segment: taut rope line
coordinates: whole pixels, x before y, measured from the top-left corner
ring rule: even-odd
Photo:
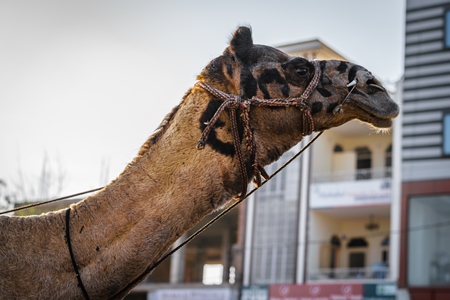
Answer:
[[[118,299],[119,296],[124,296],[123,291],[135,286],[139,282],[142,280],[159,265],[166,259],[176,252],[204,231],[214,223],[246,199],[280,172],[295,159],[305,151],[312,143],[316,141],[323,131],[321,131],[306,145],[297,153],[287,161],[280,167],[271,175],[267,179],[261,183],[261,185],[254,188],[241,199],[237,199],[234,203],[222,211],[215,217],[191,235],[179,245],[168,252],[153,264],[148,267],[141,275],[134,280],[118,293],[114,295],[112,299]]]
[[[16,208],[0,212],[0,215],[27,209],[30,208],[44,205],[72,198],[74,197],[83,195],[101,190],[101,189],[105,187],[100,187],[94,189],[66,196],[54,199],[48,201],[44,201],[21,206]]]

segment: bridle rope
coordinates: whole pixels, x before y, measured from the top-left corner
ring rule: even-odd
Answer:
[[[314,130],[314,125],[311,113],[310,107],[306,102],[319,83],[321,75],[320,65],[318,61],[312,61],[314,68],[314,73],[313,77],[300,97],[271,99],[264,99],[253,97],[250,99],[243,99],[240,95],[229,94],[217,89],[206,82],[199,81],[194,85],[204,89],[214,96],[224,101],[215,113],[209,122],[207,122],[200,139],[197,144],[197,149],[201,150],[204,149],[210,132],[224,110],[228,108],[232,131],[234,148],[238,159],[242,180],[241,192],[237,199],[244,199],[247,193],[248,179],[248,174],[244,158],[241,149],[241,144],[238,126],[237,110],[241,111],[242,122],[244,129],[244,136],[246,145],[246,149],[252,163],[254,178],[254,182],[257,186],[261,186],[261,176],[267,180],[269,176],[260,164],[258,160],[255,141],[254,140],[253,130],[250,126],[250,122],[249,113],[252,106],[259,107],[265,106],[270,107],[288,107],[293,106],[298,108],[302,114],[302,136],[310,135]]]
[[[261,106],[284,107],[294,106],[299,108],[303,115],[302,136],[310,135],[313,132],[314,126],[309,105],[306,102],[319,83],[321,75],[320,65],[318,61],[311,61],[315,68],[315,72],[313,77],[305,90],[300,97],[293,98],[271,99],[262,99],[254,97],[250,99],[243,99],[239,96],[223,92],[204,82],[197,82],[196,85],[204,89],[220,99],[225,100],[216,112],[203,131],[200,139],[197,144],[197,149],[204,149],[209,133],[223,111],[228,107],[229,110],[235,150],[238,156],[243,182],[242,192],[234,203],[222,211],[215,217],[180,244],[164,255],[154,263],[145,269],[143,273],[132,281],[124,288],[114,295],[113,300],[126,295],[126,291],[135,286],[142,280],[161,263],[173,254],[204,231],[215,222],[247,198],[281,171],[308,148],[324,132],[321,131],[313,138],[303,148],[280,167],[270,176],[266,173],[263,167],[259,165],[256,153],[256,145],[253,139],[253,131],[250,126],[249,113],[251,106]],[[247,186],[248,178],[241,150],[236,111],[238,109],[242,110],[242,118],[247,149],[253,159],[255,182],[258,185],[247,194]],[[85,299],[90,299],[81,279],[78,266],[73,253],[70,235],[70,208],[68,208],[65,215],[66,227],[66,234],[65,238],[67,243],[72,264],[77,277],[78,285],[82,292]],[[92,190],[52,200],[24,206],[7,211],[0,212],[0,215],[15,211],[49,203],[100,190],[101,188]],[[332,115],[328,118],[328,122],[335,115],[343,112],[342,106],[356,87],[357,81],[354,80],[346,86],[350,88],[346,96],[335,108]],[[261,182],[261,175],[267,180]]]

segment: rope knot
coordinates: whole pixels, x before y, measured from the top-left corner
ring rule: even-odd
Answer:
[[[255,181],[257,185],[261,185],[261,176],[266,177],[266,173],[263,168],[259,165],[256,149],[253,130],[250,126],[249,112],[252,105],[257,106],[286,107],[293,106],[298,107],[302,115],[302,136],[311,134],[314,129],[313,121],[309,105],[305,103],[317,86],[320,80],[321,72],[318,61],[313,61],[315,72],[313,77],[301,96],[296,98],[268,99],[261,99],[254,96],[250,99],[243,99],[240,95],[228,94],[219,90],[204,82],[196,82],[198,86],[224,101],[207,124],[203,131],[200,139],[197,143],[197,149],[201,150],[205,148],[208,136],[219,117],[225,108],[229,108],[229,112],[235,151],[237,156],[242,177],[242,191],[238,198],[242,199],[246,196],[248,179],[247,168],[241,150],[241,140],[238,128],[237,114],[236,110],[238,109],[242,112],[238,115],[242,118],[246,150],[247,150],[249,159],[252,160],[252,164],[254,171]]]

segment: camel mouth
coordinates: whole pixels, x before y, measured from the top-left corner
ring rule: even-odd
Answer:
[[[388,128],[392,127],[394,117],[392,118],[384,118],[378,117],[372,114],[370,114],[365,118],[360,120],[371,125],[377,128]]]
[[[393,119],[398,116],[399,112],[399,108],[397,104],[392,100],[386,92],[378,92],[377,95],[371,95],[366,99],[360,99],[354,102],[357,107],[365,112],[364,116],[358,119],[364,122],[369,123],[375,127],[380,128],[387,128],[391,127],[393,123]]]

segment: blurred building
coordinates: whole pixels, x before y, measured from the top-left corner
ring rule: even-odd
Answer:
[[[262,293],[267,293],[268,284],[305,282],[309,280],[334,280],[328,276],[332,269],[340,279],[351,271],[368,276],[373,264],[379,264],[383,280],[388,277],[389,244],[389,235],[391,139],[391,134],[369,136],[373,131],[355,120],[344,126],[325,133],[301,159],[296,160],[255,194],[256,196],[241,204],[157,268],[146,281],[137,287],[129,299],[139,299],[149,292],[151,299],[172,299],[167,293],[185,299],[194,293],[202,293],[203,299],[238,299],[242,282],[246,287],[252,285],[253,290],[263,286]],[[287,53],[311,59],[346,59],[317,39],[278,47]],[[373,189],[375,194],[360,203],[356,200],[334,199],[327,198],[337,185],[342,192],[349,187],[359,187],[361,193],[366,193],[366,189]],[[378,237],[366,247],[347,250],[347,243],[365,235],[367,224],[372,224],[377,232],[384,231],[384,235]],[[280,160],[266,168],[270,174],[298,150],[298,146],[283,156]],[[214,215],[208,217],[184,236],[179,243],[211,219]],[[311,189],[317,194],[312,203],[307,189],[311,184]],[[323,202],[325,198],[337,203],[332,208]],[[308,219],[305,204],[313,203]],[[320,232],[306,231],[308,223]],[[336,237],[342,245],[341,249],[335,251]],[[352,253],[360,249],[368,258]],[[312,243],[307,243],[306,236],[310,236]],[[307,251],[309,264],[304,263]]]
[[[412,299],[450,299],[450,0],[407,0],[406,9],[405,44],[405,65],[401,127],[401,162],[402,166],[401,223],[401,241],[399,286],[408,290]]]
[[[377,134],[366,125],[354,121],[327,131],[303,154],[249,199],[159,266],[145,282],[137,287],[127,299],[240,299],[244,300],[291,299],[302,296],[312,299],[391,299],[435,300],[450,299],[450,0],[407,0],[405,35],[405,73],[393,96],[401,106],[401,114],[396,120],[391,133]],[[318,39],[279,46],[282,51],[308,58],[347,60]],[[310,140],[307,136],[303,141],[266,169],[270,175]],[[214,216],[210,216],[176,243],[181,242]]]
[[[266,292],[266,299],[285,299],[305,296],[326,298],[337,295],[359,298],[363,296],[364,284],[368,290],[380,287],[395,293],[397,269],[390,264],[391,260],[398,262],[398,252],[390,252],[391,239],[399,239],[398,235],[391,237],[391,222],[400,223],[400,213],[391,214],[393,202],[394,193],[392,165],[392,133],[375,134],[375,130],[357,121],[351,121],[344,125],[327,131],[306,151],[253,196],[248,202],[245,247],[243,285],[243,299],[252,299],[251,295]],[[311,59],[347,60],[318,40],[279,46],[281,51]],[[301,143],[287,153],[277,162],[267,167],[269,174],[273,172],[310,141],[311,137],[305,137]]]

